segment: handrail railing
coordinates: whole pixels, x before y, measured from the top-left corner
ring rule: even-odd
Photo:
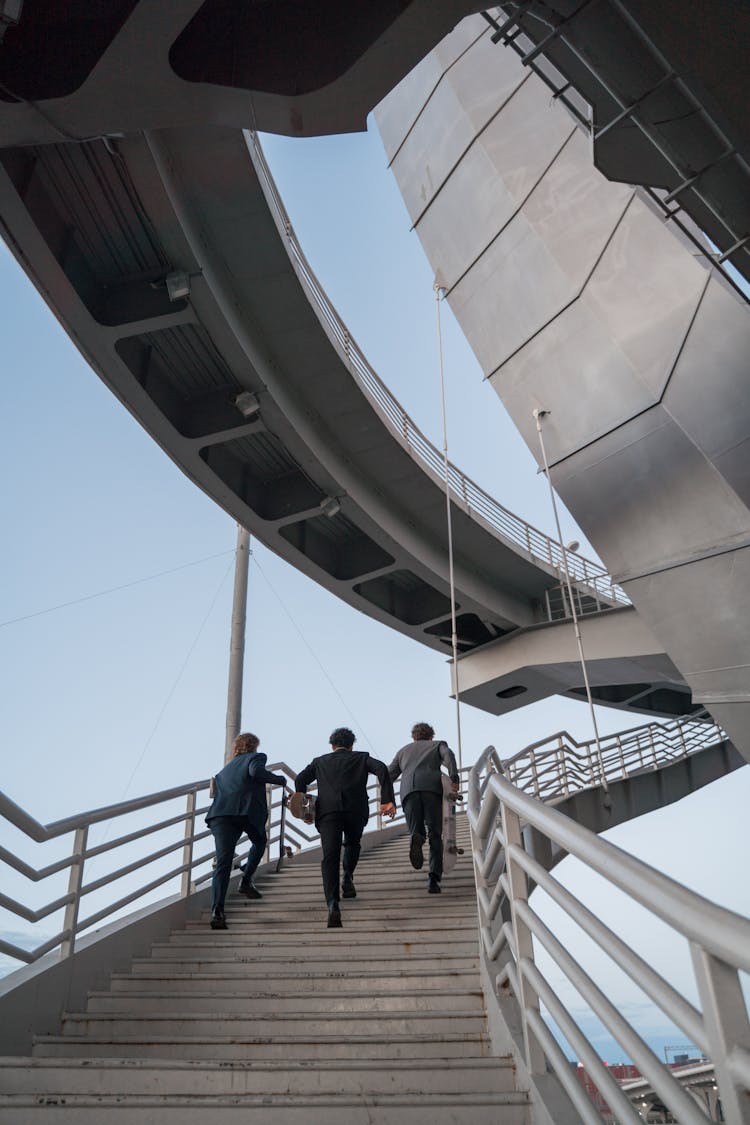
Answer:
[[[509,986],[519,1006],[523,1030],[522,1063],[531,1079],[551,1066],[586,1125],[601,1125],[603,1119],[578,1081],[541,1011],[542,1007],[580,1059],[618,1123],[643,1121],[535,960],[536,947],[542,947],[617,1042],[629,1054],[660,1099],[682,1125],[704,1125],[709,1119],[580,963],[559,940],[528,901],[532,886],[555,903],[668,1018],[713,1061],[726,1121],[748,1124],[750,1113],[750,1025],[738,973],[750,971],[750,921],[707,900],[620,849],[538,799],[519,790],[505,775],[497,753],[490,745],[470,773],[468,809],[477,886],[483,967],[496,992]],[[524,826],[530,826],[556,850],[572,855],[689,942],[698,1001],[697,1006],[670,984],[524,849]]]
[[[64,910],[62,928],[31,951],[0,938],[0,953],[29,964],[58,947],[63,958],[74,953],[76,939],[82,932],[113,917],[139,899],[172,883],[184,898],[212,877],[212,870],[201,870],[215,858],[213,846],[196,855],[196,845],[210,838],[211,833],[197,822],[206,813],[209,778],[104,807],[42,825],[0,791],[0,820],[14,827],[29,839],[40,845],[73,834],[70,854],[37,869],[8,848],[0,847],[0,861],[30,882],[39,883],[50,877],[68,871],[68,889],[35,909],[0,892],[0,908],[33,925]],[[267,790],[269,812],[266,862],[272,862],[272,850],[276,853],[277,871],[289,853],[317,844],[319,837],[316,829],[288,817],[281,787],[269,786]],[[132,829],[98,845],[89,844],[89,831],[94,824],[115,823],[125,817],[148,809],[161,810],[150,824]],[[130,876],[140,876],[136,884],[82,918],[79,912],[89,897]],[[93,859],[109,854],[117,854],[119,866],[103,875],[84,881]],[[377,828],[381,827],[379,786],[375,779],[368,786],[371,821]],[[268,768],[285,775],[293,785],[296,774],[285,762],[278,762]],[[148,849],[139,851],[137,846],[154,835],[162,836],[169,833]],[[184,811],[163,810],[181,797],[185,799]],[[392,823],[403,823],[403,813],[400,809]],[[167,860],[166,869],[152,867]],[[179,860],[175,865],[170,858],[177,855]],[[237,855],[237,866],[244,857]]]
[[[586,788],[601,785],[603,775],[609,783],[649,770],[654,770],[683,759],[706,747],[726,740],[727,734],[706,714],[704,718],[686,718],[667,723],[653,722],[599,738],[600,753],[593,738],[579,743],[566,731],[560,731],[528,746],[501,763],[502,772],[512,784],[527,793],[547,801],[555,800]]]
[[[279,232],[286,244],[292,265],[311,303],[316,310],[341,358],[400,444],[443,487],[445,478],[444,457],[416,425],[371,366],[340,317],[305,257],[268,166],[256,133],[247,130],[245,134],[250,155],[263,191]],[[586,608],[605,609],[617,605],[630,605],[630,600],[621,588],[614,583],[602,565],[568,549],[563,550],[559,543],[506,508],[452,464],[448,463],[448,477],[452,501],[474,518],[485,524],[500,538],[553,570],[562,582],[565,575],[564,556],[572,580],[598,604]],[[569,610],[559,616],[571,616]]]

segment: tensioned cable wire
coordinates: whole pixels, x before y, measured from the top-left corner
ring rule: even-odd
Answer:
[[[234,558],[224,573],[214,595],[183,661],[169,690],[127,783],[123,790],[118,803],[125,799],[135,776],[154,738],[169,704],[181,680],[186,668],[217,602],[226,581],[234,565]],[[107,824],[107,829],[100,843],[106,842],[113,822],[111,819]],[[234,555],[234,551],[228,553]]]
[[[362,724],[355,715],[337,687],[327,670],[305,637],[294,618],[268,577],[253,551],[250,551],[251,560],[259,572],[279,604],[303,643],[313,658],[334,692],[353,721],[362,733],[365,741],[374,752],[375,748],[366,733]]]
[[[458,762],[459,774],[462,770],[462,743],[457,636],[453,541],[449,473],[446,400],[440,309],[440,302],[446,290],[436,284],[434,288],[436,305],[436,315],[442,414],[444,477],[445,491],[451,615],[451,640],[453,663],[453,685],[455,694]]]
[[[589,680],[582,638],[568,564],[567,549],[564,544],[558,511],[556,496],[552,483],[543,437],[541,420],[550,413],[546,410],[535,408],[533,412],[542,456],[544,474],[548,484],[559,544],[561,551],[562,562],[574,630],[594,734],[597,751],[598,765],[604,795],[604,806],[611,808],[611,798],[604,768],[602,751],[598,727]]]
[[[230,554],[234,554],[234,550],[221,552],[160,572],[147,576],[110,588],[66,602],[8,620],[0,622],[0,628],[21,622],[79,604],[172,574]]]

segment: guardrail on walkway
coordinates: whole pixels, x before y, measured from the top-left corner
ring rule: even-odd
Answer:
[[[502,772],[511,784],[531,795],[548,802],[601,784],[604,777],[609,782],[618,781],[650,769],[658,769],[688,757],[706,747],[726,740],[727,734],[706,714],[704,718],[681,719],[668,723],[653,722],[599,738],[599,747],[594,739],[578,743],[567,731],[561,731],[530,745],[502,762]]]
[[[470,773],[468,810],[477,883],[483,972],[493,985],[495,1000],[509,987],[519,1009],[523,1033],[522,1063],[531,1079],[551,1067],[586,1125],[601,1125],[603,1119],[590,1101],[543,1014],[542,1009],[580,1059],[618,1122],[642,1123],[642,1119],[536,962],[535,950],[541,947],[651,1084],[659,1099],[682,1125],[703,1125],[711,1119],[679,1082],[529,903],[531,887],[554,902],[645,995],[713,1062],[725,1119],[737,1125],[750,1123],[750,1025],[739,973],[750,972],[750,921],[707,900],[621,850],[511,783],[493,746],[485,750]],[[692,1004],[523,848],[523,827],[531,826],[556,848],[570,854],[668,926],[673,936],[688,941],[699,1006]]]
[[[41,844],[73,835],[70,854],[37,869],[6,848],[0,846],[0,861],[34,884],[61,873],[68,872],[68,890],[35,909],[0,892],[0,907],[28,923],[37,924],[64,910],[62,928],[32,951],[10,942],[0,939],[0,953],[29,964],[59,947],[61,958],[72,955],[78,935],[96,925],[109,921],[136,901],[161,888],[167,893],[170,882],[185,897],[212,877],[213,845],[199,855],[195,847],[212,835],[199,821],[207,812],[209,779],[199,781],[42,825],[0,791],[0,820],[20,831],[26,838]],[[319,837],[316,829],[288,817],[281,787],[267,787],[269,809],[267,862],[277,855],[277,869],[291,852],[317,844]],[[93,845],[88,841],[92,827],[103,823],[122,825],[131,816],[148,812],[148,823],[130,828],[112,840]],[[104,891],[130,876],[137,884],[84,917],[80,913],[88,896]],[[87,882],[84,878],[94,859],[115,854],[121,866]],[[368,788],[372,821],[380,829],[379,786],[374,780]],[[296,773],[282,761],[267,767],[288,777],[293,788]],[[392,823],[404,821],[401,810]],[[160,838],[154,847],[151,841],[158,834]]]
[[[245,134],[250,155],[269,207],[287,247],[291,262],[311,304],[318,313],[343,361],[396,438],[415,460],[443,486],[445,479],[443,455],[420,430],[370,365],[335,309],[305,256],[270,171],[256,133],[246,130]],[[565,557],[572,582],[584,586],[583,593],[599,604],[588,607],[588,611],[630,604],[630,600],[621,588],[614,583],[601,564],[569,550],[563,551],[559,543],[507,509],[449,462],[448,475],[452,500],[472,516],[481,520],[498,536],[554,570],[563,583]]]

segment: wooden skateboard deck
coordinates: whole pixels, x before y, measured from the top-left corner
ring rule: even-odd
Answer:
[[[288,797],[287,802],[290,813],[297,819],[301,819],[307,824],[312,824],[314,821],[315,805],[315,797],[312,795],[304,794],[300,792],[295,792]]]
[[[443,874],[449,873],[456,864],[458,856],[463,854],[463,849],[458,847],[456,836],[456,809],[457,801],[462,799],[460,794],[455,794],[452,790],[452,784],[450,780],[445,774],[441,774],[441,778],[443,790],[442,819],[443,859]]]

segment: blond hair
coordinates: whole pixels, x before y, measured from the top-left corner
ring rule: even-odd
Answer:
[[[236,757],[242,754],[255,752],[260,744],[260,739],[255,735],[251,733],[241,733],[234,739],[232,757]]]

